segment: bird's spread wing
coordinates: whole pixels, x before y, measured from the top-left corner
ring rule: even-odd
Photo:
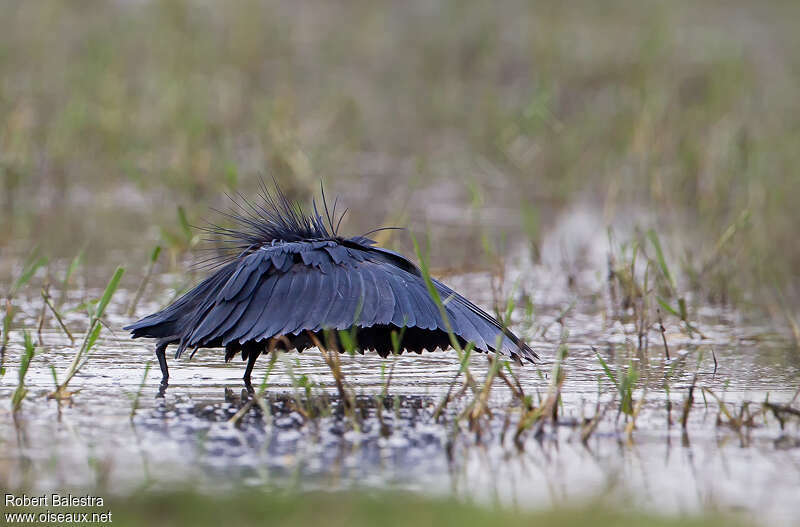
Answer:
[[[432,279],[433,284],[445,308],[451,330],[463,340],[467,342],[472,342],[479,351],[497,351],[507,356],[532,361],[538,357],[532,349],[490,315],[478,307],[473,303],[438,280]],[[386,269],[391,269],[388,264],[404,271],[405,283],[411,286],[406,290],[410,298],[417,301],[418,306],[424,307],[416,312],[419,319],[419,313],[428,313],[428,318],[421,324],[408,324],[412,326],[425,327],[429,328],[434,327],[447,331],[447,326],[440,315],[438,307],[429,295],[420,271],[414,264],[398,253],[378,247],[371,246],[364,249],[370,254],[370,258],[387,264]],[[413,311],[412,307],[406,304],[405,312]],[[403,288],[395,289],[396,294],[403,294]]]
[[[176,336],[179,342],[178,355],[188,348],[227,346],[262,341],[281,335],[298,335],[306,331],[316,332],[327,329],[390,327],[446,332],[449,326],[462,342],[472,342],[479,351],[496,351],[510,357],[532,360],[536,356],[526,345],[489,315],[460,295],[438,281],[433,282],[444,304],[446,322],[441,310],[429,295],[424,279],[416,266],[399,254],[364,243],[360,239],[286,242],[261,247],[225,266],[169,307],[130,326],[136,336]]]

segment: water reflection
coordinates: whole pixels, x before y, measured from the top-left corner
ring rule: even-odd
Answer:
[[[172,361],[170,386],[162,386],[155,372],[145,380],[135,414],[130,415],[146,361],[155,363],[151,343],[127,340],[123,332],[107,333],[73,387],[81,389],[70,405],[46,399],[53,386],[51,367],[63,372],[75,350],[56,328],[43,331],[44,350],[35,357],[27,381],[30,393],[16,419],[7,413],[0,420],[0,481],[7,488],[49,489],[88,486],[120,492],[188,483],[211,490],[242,484],[310,488],[393,487],[536,507],[601,497],[672,512],[691,511],[710,506],[769,514],[769,519],[788,523],[798,512],[795,496],[800,480],[800,443],[797,419],[786,418],[783,428],[775,415],[762,411],[751,427],[720,426],[720,398],[735,418],[745,401],[787,403],[795,394],[800,376],[796,351],[781,338],[760,327],[747,325],[736,313],[708,308],[702,311],[701,324],[705,338],[685,335],[678,326],[666,327],[673,358],[667,362],[653,332],[650,352],[640,353],[626,343],[636,338],[632,325],[611,320],[589,303],[576,302],[565,317],[563,305],[542,303],[526,336],[545,358],[541,364],[516,370],[523,390],[537,403],[547,395],[555,350],[565,334],[569,350],[563,366],[566,375],[559,407],[559,426],[548,425],[513,442],[518,410],[508,406],[513,392],[497,380],[488,399],[492,417],[484,419],[480,435],[455,421],[470,397],[455,400],[437,423],[434,414],[459,367],[452,351],[396,357],[392,379],[379,415],[377,396],[382,393],[390,363],[372,355],[342,357],[343,370],[356,395],[356,418],[344,411],[328,368],[317,350],[280,356],[265,392],[269,415],[254,405],[235,426],[228,421],[252,398],[241,381],[244,364],[236,361],[226,365],[214,350],[199,352],[193,361]],[[618,396],[599,363],[595,350],[618,372],[635,363],[642,383],[634,396],[643,400],[634,430],[626,434],[626,416],[619,413]],[[0,388],[1,395],[10,396],[19,334],[11,335],[9,372]],[[487,373],[486,356],[474,356],[469,368],[480,381]],[[693,381],[697,387],[684,431],[680,425],[683,406]],[[253,374],[259,383],[269,361],[262,357]],[[112,327],[121,326],[128,318],[111,314]],[[581,434],[593,419],[596,426],[587,441]],[[309,391],[297,384],[302,376]]]

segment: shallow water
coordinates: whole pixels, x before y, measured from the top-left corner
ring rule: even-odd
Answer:
[[[48,322],[42,334],[43,343],[26,379],[30,392],[15,423],[5,404],[0,415],[0,481],[6,488],[44,490],[87,487],[103,493],[183,485],[216,490],[241,484],[307,488],[394,487],[533,508],[596,498],[671,513],[699,511],[707,507],[735,510],[768,522],[790,524],[800,516],[796,490],[800,487],[800,427],[789,419],[784,429],[771,414],[759,411],[762,401],[791,402],[800,380],[800,356],[787,340],[733,311],[708,307],[697,309],[697,322],[705,337],[686,335],[678,323],[665,323],[673,361],[665,361],[660,332],[650,331],[648,352],[637,353],[635,327],[610,316],[598,294],[577,296],[559,279],[546,279],[544,266],[518,266],[509,273],[531,296],[536,310],[529,322],[520,308],[514,318],[515,327],[543,357],[539,365],[514,368],[525,391],[537,401],[547,393],[556,350],[562,340],[568,345],[558,425],[523,434],[521,446],[511,440],[520,413],[509,405],[512,392],[496,380],[489,400],[493,413],[479,437],[454,420],[471,398],[466,396],[452,403],[438,424],[432,416],[459,367],[453,351],[397,357],[382,425],[375,413],[375,400],[393,363],[371,354],[342,357],[344,375],[362,404],[360,432],[353,430],[352,420],[342,413],[331,374],[318,351],[280,355],[265,391],[272,411],[268,419],[253,408],[236,427],[226,422],[242,406],[242,362],[223,363],[220,352],[201,350],[193,360],[171,360],[170,387],[158,398],[160,377],[156,362],[144,383],[138,409],[131,418],[132,405],[148,360],[152,360],[152,342],[128,340],[121,326],[130,320],[121,314],[132,292],[119,291],[108,317],[109,325],[88,364],[70,386],[81,391],[62,407],[46,396],[54,388],[50,366],[65,372],[75,350],[64,335]],[[595,355],[595,348],[619,374],[629,363],[638,364],[641,381],[634,399],[644,398],[632,435],[625,434],[626,419],[618,414],[618,396]],[[307,420],[292,408],[292,395],[305,399],[292,381],[304,375],[313,383],[312,400],[331,402],[332,413]],[[699,388],[712,390],[736,413],[747,400],[757,419],[739,431],[717,423],[721,405]],[[490,304],[487,274],[450,277],[446,280],[484,305]],[[4,398],[13,392],[22,336],[15,330],[8,355],[9,369],[0,386]],[[594,416],[599,408],[607,408],[595,432],[584,446],[577,421]],[[695,373],[698,384],[685,435],[678,420]],[[166,294],[138,307],[141,315],[169,299],[167,288],[177,278],[165,276],[150,289],[162,288]],[[487,373],[486,356],[473,356],[470,372],[481,381]],[[35,310],[23,301],[19,326],[36,327]],[[254,382],[261,380],[269,360],[262,356],[254,374]],[[86,317],[73,312],[66,321],[77,329]],[[671,370],[669,397],[664,387],[665,374]],[[526,290],[525,279],[544,286]],[[573,306],[559,323],[558,319],[572,301]],[[510,420],[509,432],[503,435],[506,417]]]

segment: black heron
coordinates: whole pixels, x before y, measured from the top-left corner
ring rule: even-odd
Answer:
[[[158,338],[155,350],[166,386],[169,376],[165,353],[167,346],[177,344],[176,360],[189,348],[192,354],[199,348],[224,348],[226,362],[239,353],[248,361],[243,380],[248,387],[255,360],[279,339],[283,348],[301,351],[323,341],[324,332],[356,329],[358,349],[374,350],[384,358],[393,351],[391,332],[402,335],[399,352],[447,349],[451,344],[449,328],[462,347],[471,341],[476,351],[497,353],[521,363],[522,359],[532,362],[538,357],[532,349],[490,315],[439,281],[431,280],[442,302],[433,301],[420,268],[402,255],[380,247],[366,236],[342,237],[337,233],[342,218],[330,213],[322,193],[324,219],[314,203],[313,214],[306,214],[277,187],[273,194],[263,184],[256,203],[243,197],[238,209],[225,215],[236,225],[232,228],[213,226],[208,230],[224,238],[229,255],[216,262],[216,271],[169,306],[126,327],[134,337]]]

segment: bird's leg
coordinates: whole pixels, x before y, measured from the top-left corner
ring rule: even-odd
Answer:
[[[243,379],[248,392],[252,394],[254,390],[251,383],[251,374],[257,358],[258,358],[262,351],[258,349],[250,349],[248,355],[248,361]]]
[[[155,350],[155,353],[159,363],[162,375],[161,385],[168,385],[169,374],[166,360],[165,351],[170,341],[165,339],[162,339],[157,342]]]

